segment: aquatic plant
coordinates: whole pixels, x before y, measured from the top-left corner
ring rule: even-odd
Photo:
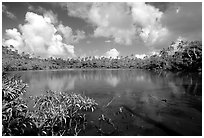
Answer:
[[[23,83],[19,78],[20,77],[13,76],[15,77],[8,77],[3,73],[4,74],[2,77],[2,135],[21,135],[25,134],[29,128],[30,127],[34,126],[34,125],[31,120],[27,117],[28,109],[28,108],[25,102],[21,97],[22,94],[26,92],[26,90],[27,84]],[[32,130],[34,130],[33,127]]]
[[[80,132],[85,131],[87,121],[85,112],[89,111],[93,112],[96,108],[97,104],[94,99],[78,94],[72,93],[47,91],[46,95],[43,95],[35,97],[33,99],[35,103],[34,110],[29,109],[25,101],[22,96],[26,91],[27,84],[22,82],[19,77],[9,77],[3,74],[2,81],[2,135],[33,135],[31,136],[38,135],[49,135],[53,136],[64,135],[79,135]]]
[[[51,91],[47,91],[46,95],[39,96],[34,98],[35,102],[34,108],[35,108],[34,112],[31,114],[34,121],[39,129],[40,136],[41,135],[72,135],[78,135],[80,132],[85,130],[85,127],[87,123],[86,116],[82,111],[91,111],[93,112],[98,104],[92,99],[88,97],[83,97],[79,94],[73,93],[59,92],[59,93]]]
[[[26,92],[26,90],[27,84],[23,83],[21,79],[20,81],[20,78],[16,76],[10,77],[10,78],[5,76],[4,74],[2,77],[2,98],[3,102],[8,102],[12,101],[17,98],[21,95]]]
[[[115,125],[111,119],[112,118],[109,118],[103,114],[101,114],[98,118],[99,123],[98,126],[96,124],[95,127],[97,130],[97,132],[101,135],[108,136],[115,135],[113,134],[118,133],[118,127]],[[102,129],[105,127],[109,127],[109,131],[107,132]]]

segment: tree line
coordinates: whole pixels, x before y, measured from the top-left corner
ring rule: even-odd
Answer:
[[[31,55],[27,53],[22,52],[21,54],[16,50],[13,49],[13,46],[7,47],[9,46],[2,46],[2,65],[4,71],[9,71],[32,70],[36,70],[59,69],[82,68],[97,68],[118,69],[122,68],[129,69],[140,69],[155,70],[184,71],[202,71],[202,41],[180,41],[177,45],[174,41],[170,46],[159,51],[159,54],[155,54],[150,56],[147,56],[142,59],[135,57],[134,54],[125,57],[121,56],[116,58],[109,57],[111,58],[104,57],[96,58],[92,56],[81,58],[82,57],[65,59],[59,58],[55,58],[51,57],[49,58],[43,59],[39,57],[31,57]]]

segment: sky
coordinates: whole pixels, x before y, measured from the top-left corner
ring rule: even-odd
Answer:
[[[14,48],[20,52],[25,52],[30,54],[33,56],[39,56],[43,58],[56,57],[60,57],[65,59],[70,58],[85,57],[90,56],[101,57],[101,56],[114,58],[123,56],[129,56],[133,54],[134,56],[139,57],[146,55],[149,55],[169,46],[173,41],[184,40],[192,41],[193,40],[202,40],[202,2],[196,2],[193,3],[187,2],[172,3],[168,2],[151,2],[147,3],[139,2],[132,3],[120,2],[97,3],[89,2],[58,3],[52,2],[42,2],[38,3],[34,2],[2,2],[2,44],[5,46],[13,45]]]

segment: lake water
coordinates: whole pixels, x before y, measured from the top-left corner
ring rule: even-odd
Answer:
[[[25,97],[45,94],[46,90],[73,92],[88,96],[95,99],[99,105],[97,109],[94,113],[87,113],[88,119],[94,122],[97,122],[99,116],[103,114],[114,122],[118,129],[117,133],[111,135],[202,135],[202,75],[194,73],[170,73],[164,72],[160,74],[148,71],[140,70],[58,70],[54,71],[40,71],[12,72],[10,73],[20,75],[22,80],[28,84],[28,92],[24,95]],[[88,126],[87,131],[80,135],[99,135],[96,132],[94,127]],[[105,132],[113,131],[112,130],[111,126],[104,125],[103,130]]]

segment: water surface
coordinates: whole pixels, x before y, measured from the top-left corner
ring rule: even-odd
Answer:
[[[157,73],[141,70],[57,70],[53,71],[37,71],[15,72],[10,73],[20,75],[22,80],[28,84],[28,92],[24,95],[25,97],[41,95],[47,90],[74,92],[94,98],[99,105],[99,108],[93,113],[88,113],[88,118],[91,120],[96,122],[100,114],[104,114],[106,117],[111,118],[113,122],[117,125],[119,131],[113,135],[202,135],[202,75],[195,73],[168,73],[170,72]],[[99,135],[93,130],[96,128],[89,126],[87,132],[81,135]],[[105,126],[103,131],[111,131],[111,127]]]

